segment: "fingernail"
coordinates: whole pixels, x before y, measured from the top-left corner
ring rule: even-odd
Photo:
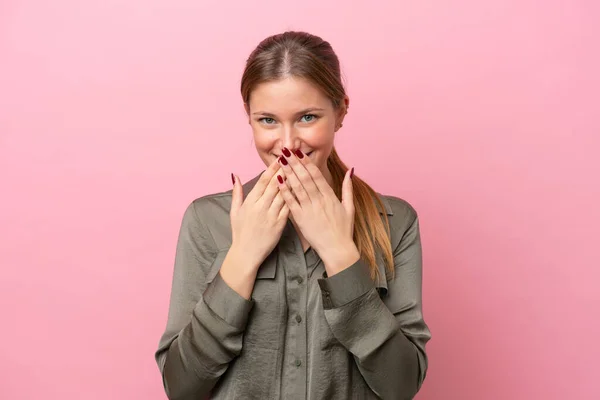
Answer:
[[[231,173],[232,184],[233,183],[235,186],[235,178],[233,173]]]
[[[282,156],[280,156],[280,159],[279,157],[280,162],[284,165],[288,165],[288,161]]]
[[[304,155],[299,149],[297,149],[294,151],[296,155],[299,159],[301,159],[305,156]]]
[[[285,147],[284,146],[282,150],[283,154],[287,157],[290,157],[291,156],[291,152]]]
[[[282,183],[284,182],[281,176],[279,175],[277,175],[277,178],[280,184],[284,184]]]
[[[350,178],[352,178],[354,173],[354,167],[352,167],[350,175]]]

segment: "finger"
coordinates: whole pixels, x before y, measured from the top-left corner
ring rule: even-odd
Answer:
[[[289,158],[293,158],[296,156],[292,155],[288,158],[282,156],[278,158],[282,170],[287,178],[288,185],[291,189],[298,200],[299,203],[305,205],[312,203],[312,200],[296,173],[292,168],[288,160]],[[312,184],[315,192],[319,192],[313,182]],[[309,174],[302,166],[303,168],[305,177]],[[313,197],[316,202],[316,195],[317,194],[313,193]],[[308,179],[312,180],[309,175]],[[290,210],[293,212],[293,209]]]
[[[232,173],[231,176],[233,181],[232,200],[230,215],[234,216],[237,212],[241,206],[243,202],[243,188],[240,181],[238,177]]]
[[[263,194],[259,200],[269,207],[273,201],[275,197],[279,192],[278,184],[277,179],[277,175],[282,175],[278,169],[278,173],[274,174],[269,183]]]
[[[249,197],[256,201],[262,196],[277,171],[279,170],[280,166],[276,158],[261,175],[254,187],[247,197]]]
[[[353,215],[354,211],[354,200],[352,178],[354,171],[354,167],[347,171],[342,185],[342,204],[348,213]]]
[[[281,208],[285,205],[285,201],[284,200],[278,187],[277,189],[278,193],[277,194],[274,198],[271,204],[269,211],[276,214],[277,215],[279,215]]]
[[[282,177],[282,178],[278,180],[278,185],[283,199],[293,215],[297,213],[301,210],[300,204],[293,195],[291,190]],[[278,176],[282,176],[278,174]]]
[[[289,180],[287,180],[287,176],[284,176],[285,183],[290,191],[295,200],[299,203],[299,201],[296,196],[290,185]]]
[[[283,158],[287,161],[290,168],[294,173],[306,192],[309,198],[313,201],[317,200],[322,195],[319,190],[315,183],[312,179],[311,175],[308,171],[295,153],[293,153],[288,149],[284,147],[282,153],[283,151]]]
[[[306,156],[301,150],[297,149],[293,151],[299,162],[304,166],[311,176],[312,179],[321,194],[327,196],[332,196],[337,198],[333,189],[329,184],[323,175],[318,167],[313,163],[309,156]]]
[[[279,218],[287,220],[289,216],[290,211],[288,206],[286,205],[288,204],[284,204],[279,214]]]

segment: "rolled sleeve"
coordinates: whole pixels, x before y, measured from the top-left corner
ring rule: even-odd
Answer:
[[[238,329],[243,330],[247,323],[249,314],[254,304],[253,300],[248,300],[242,297],[223,280],[219,271],[213,281],[208,285],[203,297],[206,304],[216,315],[230,325]]]
[[[358,261],[342,271],[330,277],[318,279],[318,283],[320,287],[322,295],[324,309],[329,309],[341,307],[351,302],[365,294],[374,287],[374,283],[370,276],[369,268],[360,258]]]

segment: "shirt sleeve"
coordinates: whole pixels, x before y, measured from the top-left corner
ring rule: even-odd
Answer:
[[[399,243],[393,251],[395,270],[395,277],[388,282],[387,297],[381,298],[369,273],[368,265],[361,260],[344,270],[330,277],[319,280],[322,296],[325,317],[335,337],[354,357],[356,363],[367,384],[376,395],[384,399],[412,399],[420,388],[425,378],[427,369],[427,358],[425,346],[431,336],[428,328],[423,319],[421,299],[422,273],[422,253],[417,215],[415,210]]]
[[[163,385],[168,398],[174,400],[201,399],[206,397],[228,367],[230,361],[239,354],[242,348],[242,337],[253,302],[242,297],[225,283],[215,269],[219,268],[225,254],[216,252],[214,240],[198,214],[198,199],[188,206],[184,214],[178,238],[166,330],[161,337],[155,358],[162,376]]]

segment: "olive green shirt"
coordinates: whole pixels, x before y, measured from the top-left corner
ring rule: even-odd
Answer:
[[[159,342],[155,356],[168,398],[181,400],[222,399],[328,399],[411,399],[421,387],[427,372],[426,344],[432,335],[423,319],[421,303],[422,255],[417,214],[410,204],[397,197],[378,195],[386,209],[379,212],[389,218],[395,270],[394,279],[386,272],[379,252],[377,259],[381,278],[374,282],[370,277],[367,264],[360,260],[337,274],[327,277],[323,263],[312,247],[304,252],[295,229],[289,220],[276,247],[260,266],[250,301],[241,297],[222,280],[219,270],[231,245],[230,209],[232,190],[197,198],[189,205],[184,214],[177,245],[167,326]],[[244,194],[249,193],[261,174],[244,184]]]

